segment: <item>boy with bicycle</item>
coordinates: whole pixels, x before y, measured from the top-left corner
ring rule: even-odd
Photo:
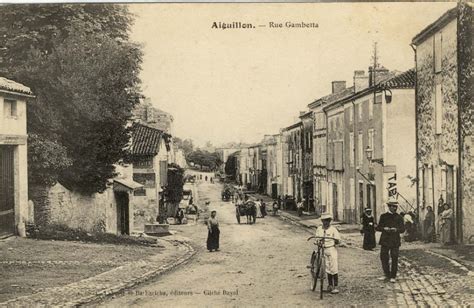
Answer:
[[[339,293],[339,290],[337,289],[338,283],[338,255],[337,250],[335,246],[340,243],[340,233],[335,227],[331,225],[332,216],[328,213],[323,213],[321,216],[322,226],[317,228],[315,236],[318,237],[331,237],[324,239],[319,239],[320,241],[324,241],[324,247],[325,263],[326,271],[328,278],[328,292],[335,294]]]

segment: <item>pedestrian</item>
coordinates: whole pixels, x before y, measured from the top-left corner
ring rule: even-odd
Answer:
[[[189,200],[189,203],[187,204],[192,205],[193,203],[193,197],[191,196]]]
[[[340,243],[340,233],[335,227],[331,225],[332,216],[328,213],[323,213],[321,216],[322,225],[317,228],[315,236],[318,237],[330,237],[334,239],[324,239],[324,244],[325,266],[328,279],[328,292],[335,294],[339,293],[338,286],[338,254],[337,250],[335,246]]]
[[[255,201],[256,213],[256,217],[258,218],[262,218],[261,206],[261,202],[257,199]]]
[[[218,220],[216,216],[216,211],[214,210],[212,211],[211,212],[211,216],[208,220],[207,225],[208,229],[207,248],[211,253],[213,250],[218,251],[219,249],[219,239],[220,235],[219,224]]]
[[[176,215],[177,221],[178,224],[182,224],[184,216],[184,214],[183,209],[178,209],[178,211]]]
[[[398,201],[387,201],[388,210],[389,211],[381,215],[376,230],[382,232],[379,243],[381,247],[380,257],[384,274],[384,277],[378,278],[381,280],[389,281],[395,284],[398,268],[399,249],[401,244],[400,234],[405,232],[405,228],[403,218],[397,213],[398,205]],[[390,263],[390,258],[391,260],[391,266]]]
[[[266,209],[266,205],[263,199],[260,200],[261,206],[261,213],[263,219],[267,214]]]
[[[205,181],[207,181],[208,177],[206,175],[205,177]]]
[[[406,242],[411,242],[415,240],[415,226],[414,222],[413,215],[411,215],[411,212],[408,212],[403,215],[403,218],[406,232],[405,239]]]
[[[304,199],[300,200],[299,200],[296,206],[297,208],[297,214],[300,218],[302,216],[303,210],[304,204],[303,206]]]
[[[366,208],[362,217],[362,228],[361,232],[363,235],[363,249],[366,250],[372,250],[376,247],[375,230],[375,223],[374,218],[372,215],[372,209],[370,208]]]
[[[425,243],[434,242],[435,238],[435,215],[433,210],[431,206],[427,206],[427,211],[423,222],[424,234]]]
[[[214,178],[210,177],[210,183],[213,183],[213,179]]]
[[[273,212],[273,214],[274,216],[278,214],[279,205],[278,201],[274,201],[272,206]]]
[[[448,203],[444,203],[444,209],[440,216],[440,238],[441,242],[443,245],[447,245],[452,244],[452,229],[453,211]]]

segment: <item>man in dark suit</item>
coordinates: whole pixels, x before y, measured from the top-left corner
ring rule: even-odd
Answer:
[[[394,201],[391,201],[387,203],[389,211],[381,215],[376,230],[382,232],[379,243],[381,246],[380,258],[385,276],[380,279],[387,280],[395,284],[398,267],[399,248],[401,244],[400,234],[404,232],[405,230],[403,219],[397,212],[398,206],[398,202]],[[391,267],[389,262],[391,258]]]

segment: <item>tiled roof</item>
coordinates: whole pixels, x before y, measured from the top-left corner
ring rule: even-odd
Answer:
[[[0,90],[4,90],[18,93],[22,94],[33,95],[33,94],[29,88],[21,84],[3,77],[0,77]]]
[[[132,155],[151,155],[153,156],[157,154],[159,149],[159,143],[163,134],[163,132],[157,129],[146,126],[142,124],[137,123],[133,125],[132,138],[132,147],[131,149]]]
[[[394,88],[414,88],[415,86],[415,69],[411,69],[407,71],[380,83],[381,87]]]
[[[354,88],[353,86],[345,89],[340,92],[334,94],[330,94],[321,98],[322,101],[328,104],[330,104],[334,102],[336,102],[349,96],[353,94],[354,92]]]

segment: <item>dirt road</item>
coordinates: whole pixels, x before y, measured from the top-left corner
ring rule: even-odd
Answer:
[[[199,180],[196,184],[199,195],[198,204],[202,204],[206,199],[211,202],[209,208],[217,210],[221,231],[220,252],[207,252],[205,245],[207,234],[206,226],[201,222],[196,225],[173,226],[179,235],[190,239],[197,251],[196,255],[190,262],[163,276],[99,304],[111,307],[140,306],[144,307],[161,306],[289,306],[365,305],[394,304],[395,293],[392,284],[379,282],[376,278],[381,275],[380,262],[377,255],[351,248],[339,248],[340,294],[336,295],[326,294],[324,299],[320,301],[318,292],[309,291],[310,281],[309,272],[306,266],[309,262],[312,244],[306,241],[308,233],[293,225],[274,217],[258,219],[256,225],[236,224],[234,205],[230,202],[221,202],[220,197],[222,186]]]

